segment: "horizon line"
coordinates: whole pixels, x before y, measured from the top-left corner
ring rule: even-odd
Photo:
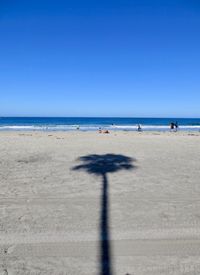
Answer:
[[[141,118],[158,119],[200,119],[200,117],[193,117],[175,116],[156,116],[34,116],[15,116],[11,115],[13,116],[0,116],[0,119],[5,118],[116,118],[133,119]]]

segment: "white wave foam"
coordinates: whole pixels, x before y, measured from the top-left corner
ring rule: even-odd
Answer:
[[[0,129],[12,129],[16,130],[25,129],[33,129],[38,127],[32,126],[0,126]]]
[[[92,131],[97,130],[100,128],[104,129],[117,130],[137,130],[138,125],[109,125],[111,126],[105,125],[56,125],[3,125],[5,126],[0,126],[0,130],[14,130],[18,131],[23,130],[35,131],[33,130],[48,131],[64,131],[75,130],[79,129],[83,131]],[[154,130],[160,131],[163,130],[169,130],[169,126],[167,125],[141,125],[142,129],[147,131]],[[200,130],[200,125],[183,125],[179,126],[180,131],[181,130]]]

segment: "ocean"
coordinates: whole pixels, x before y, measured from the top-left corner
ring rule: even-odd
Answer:
[[[144,131],[165,131],[169,130],[169,124],[172,122],[178,122],[179,130],[192,131],[200,131],[200,118],[130,118],[102,117],[104,118],[96,117],[0,117],[0,131],[6,131],[4,130],[15,131],[32,131],[36,130],[47,131],[67,131],[72,130],[93,131],[97,131],[99,128],[111,130],[135,131],[137,130],[137,126],[139,123]]]

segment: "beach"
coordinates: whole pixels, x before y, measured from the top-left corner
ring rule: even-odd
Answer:
[[[102,274],[113,275],[156,275],[179,274],[192,275],[200,273],[200,139],[200,132],[144,132],[112,131],[108,134],[101,134],[94,132],[71,131],[67,132],[11,131],[1,131],[0,136],[0,274],[13,274],[84,275]]]

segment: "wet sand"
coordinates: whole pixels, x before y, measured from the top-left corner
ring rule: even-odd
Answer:
[[[146,275],[183,274],[191,275],[200,274],[200,133],[163,133],[112,132],[108,134],[100,134],[92,132],[0,132],[0,274],[14,274],[82,275],[102,274],[113,275]]]

